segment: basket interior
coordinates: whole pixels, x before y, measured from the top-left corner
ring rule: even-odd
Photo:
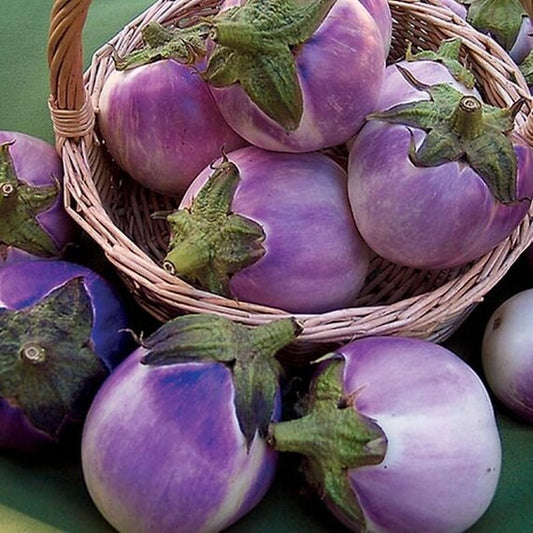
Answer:
[[[411,43],[414,51],[422,49],[436,49],[444,39],[459,36],[463,39],[463,58],[476,76],[480,90],[488,102],[499,106],[509,105],[522,96],[528,95],[526,85],[515,77],[516,68],[504,53],[489,39],[476,32],[448,10],[439,7],[435,0],[424,2],[396,2],[391,0],[390,5],[393,17],[393,36],[389,63],[403,57],[407,44]],[[95,144],[91,162],[92,176],[102,207],[124,235],[143,251],[152,263],[153,271],[163,273],[161,261],[165,254],[169,236],[169,229],[165,219],[152,217],[153,213],[175,210],[180,198],[159,195],[139,185],[113,163],[106,150],[105,143],[99,134],[97,119],[94,134],[99,142]],[[466,273],[473,265],[441,271],[423,271],[392,264],[376,256],[372,260],[367,280],[354,306],[369,306],[386,305],[429,292]],[[189,18],[216,10],[218,2],[189,2],[185,5],[178,2],[166,2],[165,10],[145,12],[94,55],[92,64],[86,76],[88,90],[96,110],[100,90],[106,77],[113,68],[112,50],[124,55],[141,45],[140,28],[150,20],[157,20],[165,25],[183,23],[184,17]],[[524,123],[528,110],[529,101],[517,118],[517,125]],[[335,152],[342,164],[342,149]],[[175,282],[184,284],[180,279]]]

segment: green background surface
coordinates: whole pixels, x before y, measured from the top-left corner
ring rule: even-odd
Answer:
[[[85,489],[78,455],[32,460],[0,454],[0,531],[8,533],[22,532],[43,533],[61,531],[76,533],[92,533],[113,531],[93,505]],[[53,134],[48,112],[48,72],[46,60],[46,46],[49,18],[52,2],[48,0],[3,0],[0,15],[0,130],[16,130],[53,142]],[[512,416],[495,399],[494,403],[503,446],[503,468],[496,495],[487,512],[469,531],[489,533],[517,533],[533,531],[533,426],[522,423]],[[231,532],[339,532],[344,530],[312,495],[306,492],[298,468],[297,457],[287,456],[282,461],[277,479],[264,500],[246,517],[231,528]],[[476,309],[456,334],[444,343],[481,373],[479,366],[481,336],[487,320],[497,305],[516,292],[533,286],[531,273],[523,258]],[[84,50],[87,63],[91,54],[150,4],[150,0],[93,0],[84,32]],[[88,252],[80,251],[80,260],[101,261],[102,273],[113,277],[97,250],[87,241]]]

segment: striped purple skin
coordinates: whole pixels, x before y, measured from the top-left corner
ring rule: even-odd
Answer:
[[[533,325],[533,289],[527,289],[517,293],[502,303],[494,312],[487,323],[485,328],[481,350],[484,375],[490,389],[498,399],[516,415],[525,421],[533,424],[533,347],[531,341],[531,333]]]
[[[296,313],[318,313],[349,306],[359,293],[368,269],[369,253],[354,224],[346,194],[346,173],[328,157],[319,153],[287,154],[266,151],[253,147],[247,147],[228,154],[228,158],[238,166],[241,179],[232,202],[232,211],[260,223],[267,236],[263,244],[267,252],[261,259],[233,275],[230,281],[230,289],[233,296],[239,300],[272,306]],[[213,171],[207,167],[193,183],[182,200],[180,208],[185,208]]]
[[[360,131],[350,148],[348,172],[348,192],[357,226],[366,242],[376,253],[397,264],[426,269],[441,269],[462,265],[487,253],[513,231],[528,211],[529,201],[524,200],[512,205],[504,205],[496,200],[480,177],[464,162],[452,162],[432,167],[415,167],[409,160],[409,150],[412,130],[417,146],[421,144],[425,134],[418,129],[371,120]],[[378,109],[387,109],[396,104],[427,98],[427,94],[414,89],[394,67],[388,67]],[[518,161],[517,188],[518,198],[530,198],[533,194],[533,155],[530,148],[515,134],[512,138]],[[415,77],[424,83],[451,82],[450,75],[440,66],[425,61],[405,64]]]
[[[99,102],[99,125],[109,151],[118,164],[133,178],[147,188],[166,194],[181,193],[205,166],[220,155],[222,149],[233,150],[246,144],[226,123],[218,110],[207,86],[193,69],[171,60],[162,61],[123,72],[113,71],[103,87]]]
[[[40,301],[52,291],[75,277],[82,276],[87,290],[92,302],[94,317],[92,336],[94,351],[104,363],[108,370],[112,370],[125,356],[131,348],[131,336],[125,331],[119,331],[128,327],[127,312],[118,295],[109,283],[91,270],[76,264],[64,261],[38,259],[8,265],[0,270],[0,313],[5,309],[17,310],[28,307]],[[0,448],[28,452],[39,452],[56,445],[58,441],[30,424],[23,412],[0,397]],[[70,422],[65,419],[65,425]]]
[[[52,145],[43,140],[23,133],[8,131],[0,131],[0,144],[14,141],[9,150],[18,179],[31,186],[40,187],[53,186],[57,179],[61,186],[63,175],[62,163],[57,153]],[[55,203],[48,209],[37,216],[37,220],[41,226],[50,236],[57,248],[59,257],[68,244],[72,243],[76,235],[76,225],[64,209],[61,191],[59,191]],[[35,258],[35,256],[10,245],[5,251],[5,256],[0,258],[0,267],[4,264],[8,264]]]
[[[416,339],[388,337],[371,337],[350,343],[338,350],[345,357],[344,390],[347,395],[353,395],[357,411],[375,421],[384,432],[388,442],[385,458],[381,464],[352,469],[349,474],[354,494],[358,499],[366,519],[369,532],[404,531],[459,532],[465,530],[480,518],[491,502],[498,483],[501,465],[501,446],[492,406],[486,390],[478,375],[455,354],[436,344]]]
[[[235,522],[256,505],[267,491],[273,479],[277,463],[277,454],[256,436],[247,454],[244,435],[239,429],[233,404],[234,389],[230,371],[220,363],[192,363],[153,367],[138,362],[146,351],[140,347],[108,378],[97,394],[87,417],[82,440],[82,463],[86,485],[95,504],[105,518],[120,531],[179,533],[220,531]]]
[[[304,110],[301,123],[296,130],[289,132],[267,116],[251,101],[238,84],[223,88],[211,88],[219,108],[229,125],[250,143],[265,149],[286,152],[306,152],[340,144],[354,135],[361,126],[366,115],[373,110],[383,78],[385,59],[383,39],[375,21],[361,3],[353,0],[338,0],[316,33],[300,47],[296,55],[297,70],[302,89]]]

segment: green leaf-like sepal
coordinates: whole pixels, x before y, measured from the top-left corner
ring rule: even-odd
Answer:
[[[173,59],[183,64],[193,65],[207,53],[206,41],[212,27],[206,23],[202,23],[189,27],[172,29],[166,28],[153,20],[142,29],[142,35],[144,43],[143,47],[124,56],[114,53],[113,58],[116,70],[128,70],[166,59]]]
[[[412,53],[412,45],[409,41],[406,53],[406,60],[410,62],[420,60],[428,60],[440,63],[446,67],[455,80],[461,83],[467,88],[472,89],[475,85],[475,78],[472,72],[467,69],[460,61],[460,50],[462,42],[460,38],[455,38],[443,41],[436,51],[428,50],[424,50],[417,53]]]
[[[388,110],[371,114],[369,118],[426,130],[427,134],[418,150],[412,142],[409,155],[415,166],[436,166],[450,161],[465,160],[484,181],[495,198],[502,203],[509,204],[518,201],[516,188],[517,172],[517,159],[513,144],[508,135],[513,129],[515,116],[521,104],[521,100],[510,108],[504,109],[489,105],[470,95],[465,95],[447,83],[439,83],[432,85],[425,85],[416,80],[410,72],[398,66],[399,71],[418,89],[426,91],[431,99],[396,105]]]
[[[322,498],[333,502],[348,523],[360,525],[360,530],[365,531],[365,520],[349,480],[349,471],[362,466],[378,464],[384,460],[388,442],[383,432],[375,422],[356,411],[354,404],[354,397],[347,397],[343,389],[343,378],[344,360],[339,357],[333,357],[320,372],[309,393],[309,402],[308,413],[301,418],[272,424],[269,431],[269,441],[277,451],[299,453],[306,457],[306,476],[309,484],[315,488]]]
[[[533,86],[533,51],[531,51],[522,62],[519,66],[521,72],[524,77],[526,82],[530,87]]]
[[[510,51],[516,40],[523,20],[527,15],[519,0],[472,0],[469,6],[467,16],[467,21],[476,29],[484,33],[489,33],[505,50]]]
[[[239,83],[250,98],[264,113],[289,131],[296,129],[300,123],[303,111],[303,101],[300,84],[297,76],[293,48],[305,42],[314,34],[329,12],[336,0],[313,0],[304,2],[300,0],[249,0],[244,6],[223,12],[213,20],[214,33],[213,38],[217,46],[209,61],[203,76],[211,84],[218,87]]]
[[[211,292],[230,297],[229,282],[231,275],[252,264],[262,257],[266,251],[262,245],[265,235],[261,225],[250,219],[231,212],[231,205],[240,177],[237,166],[225,158],[213,172],[206,183],[198,193],[189,209],[180,209],[167,216],[171,229],[171,236],[168,252],[162,265],[170,272],[192,282]]]
[[[6,245],[15,247],[40,257],[51,257],[58,254],[57,246],[49,235],[38,222],[37,218],[39,214],[49,209],[56,202],[60,190],[59,183],[49,186],[32,187],[18,178],[13,163],[10,153],[11,143],[0,144],[0,241]]]
[[[82,419],[93,395],[107,375],[107,371],[94,351],[91,336],[93,320],[92,304],[82,278],[75,278],[52,292],[38,303],[20,310],[0,309],[0,395],[14,407],[19,407],[32,424],[56,439],[66,419]]]
[[[288,48],[277,43],[271,53],[267,54],[267,47],[272,44],[266,42],[261,54],[255,52],[243,51],[237,52],[225,47],[216,49],[211,57],[206,72],[202,75],[208,83],[215,87],[225,87],[238,82],[250,98],[262,111],[289,131],[295,130],[299,125],[303,110],[303,99],[294,61],[294,57]]]
[[[249,448],[257,432],[261,436],[265,436],[273,414],[282,368],[280,364],[274,356],[282,348],[294,340],[301,330],[297,323],[289,318],[276,320],[254,328],[237,324],[226,318],[208,314],[181,316],[166,323],[142,343],[148,351],[143,359],[143,363],[156,366],[177,364],[189,362],[217,362],[225,364],[232,372],[235,394],[234,402],[239,425]]]

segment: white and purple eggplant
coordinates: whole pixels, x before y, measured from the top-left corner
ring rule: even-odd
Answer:
[[[264,2],[246,1],[239,8],[222,12],[214,27],[215,50],[211,53],[203,76],[211,86],[217,105],[231,127],[251,143],[264,149],[291,152],[307,152],[341,144],[355,134],[362,124],[366,115],[373,110],[382,81],[385,65],[385,40],[377,24],[363,4],[352,0],[327,0],[304,3],[287,2],[288,9],[280,16],[277,2],[266,3],[272,13],[265,26],[253,25],[252,21],[261,19],[257,13],[265,9]],[[250,46],[246,45],[245,39],[250,39]]]
[[[193,68],[170,59],[128,70],[114,70],[106,80],[99,98],[98,124],[107,149],[119,166],[138,182],[147,188],[163,194],[173,194],[182,193],[202,169],[211,161],[219,155],[222,149],[232,150],[247,144],[227,124],[220,113],[207,85]]]
[[[369,251],[359,234],[352,217],[346,191],[346,172],[328,156],[317,152],[301,154],[272,152],[249,146],[228,154],[201,173],[186,192],[178,209],[166,216],[171,228],[169,247],[163,265],[169,272],[214,293],[241,300],[280,308],[293,313],[318,313],[347,306],[353,303],[363,284],[369,265]]]
[[[482,516],[492,501],[498,484],[501,466],[501,444],[491,401],[479,376],[461,359],[444,347],[424,340],[400,337],[370,337],[354,341],[342,347],[319,365],[311,385],[307,415],[271,425],[269,441],[277,451],[303,454],[306,477],[333,514],[351,530],[372,532],[425,531],[444,533],[465,531]]]
[[[521,419],[533,424],[533,352],[531,340],[533,333],[533,289],[526,289],[508,298],[493,312],[486,325],[483,337],[481,350],[483,371],[489,388],[502,403]]]
[[[374,109],[383,77],[387,49],[390,36],[386,27],[388,12],[378,5],[374,6],[376,20],[363,4],[356,0],[315,0],[307,2],[288,1],[281,3],[275,0],[236,2],[231,0],[212,18],[205,17],[195,26],[172,31],[164,28],[157,31],[150,26],[145,39],[146,47],[125,59],[124,64],[130,67],[167,57],[196,62],[205,57],[205,68],[200,68],[202,78],[209,84],[219,109],[229,125],[249,143],[265,149],[287,152],[307,152],[341,144],[354,135],[361,126],[366,115]],[[183,52],[185,42],[189,55]]]
[[[227,528],[254,507],[269,489],[276,471],[278,454],[266,444],[265,437],[269,424],[279,419],[281,404],[281,367],[275,357],[276,352],[294,340],[301,328],[291,319],[282,319],[254,328],[236,324],[225,318],[207,314],[179,317],[163,325],[123,362],[109,377],[99,391],[89,411],[82,435],[82,467],[89,494],[104,517],[119,531],[174,533],[209,533]]]
[[[129,323],[125,307],[119,295],[109,282],[88,268],[66,261],[50,259],[39,259],[7,265],[0,271],[0,449],[28,453],[38,453],[57,448],[64,436],[78,430],[97,389],[105,378],[131,349],[131,336],[123,330]]]
[[[521,105],[521,100],[506,110],[488,105],[472,90],[450,82],[450,74],[440,80],[433,74],[427,79],[422,63],[415,75],[402,65],[396,65],[395,78],[405,78],[399,86],[393,79],[391,88],[384,89],[380,111],[372,113],[350,147],[348,174],[349,196],[357,226],[366,242],[376,253],[397,264],[424,269],[440,269],[460,266],[478,258],[496,246],[516,228],[528,210],[533,192],[533,154],[530,146],[514,129],[514,118]]]
[[[75,224],[64,208],[62,198],[62,186],[63,170],[61,161],[53,146],[43,140],[23,133],[8,131],[0,131],[0,264],[7,264],[26,259],[59,257],[63,255],[68,245],[74,241],[76,234]]]

